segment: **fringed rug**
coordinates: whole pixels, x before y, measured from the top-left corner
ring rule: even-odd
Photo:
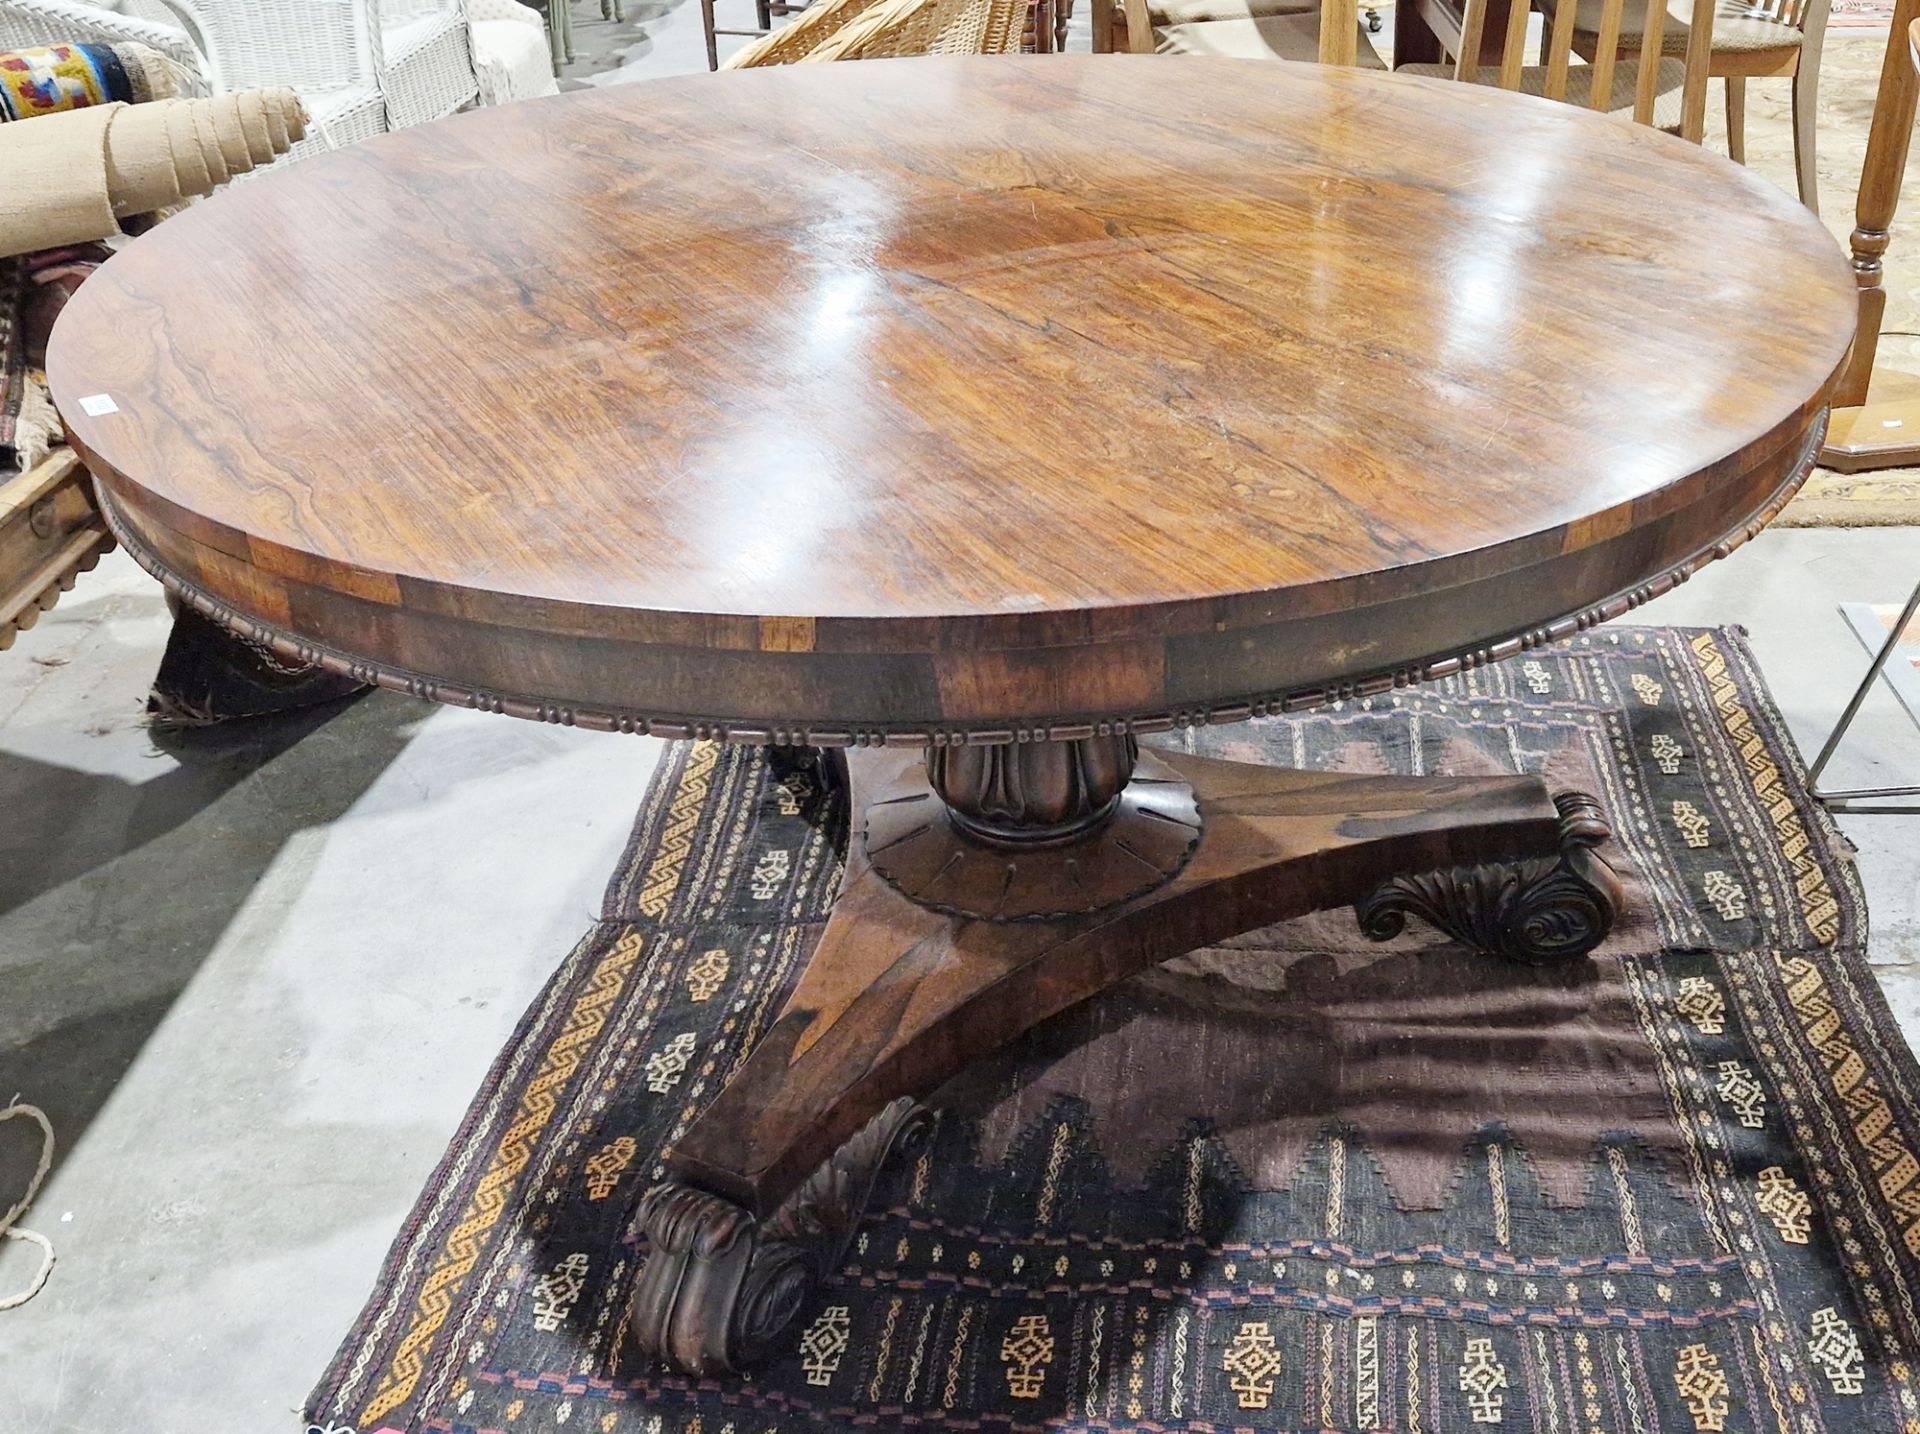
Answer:
[[[1815,471],[1775,522],[1775,527],[1865,527],[1920,526],[1920,471],[1903,469],[1855,474]]]
[[[1801,790],[1799,764],[1738,632],[1615,628],[1442,683],[1296,718],[1206,730],[1175,739],[1203,753],[1360,770],[1545,773],[1600,796],[1613,816],[1632,912],[1595,962],[1555,972],[1500,965],[1442,944],[1426,929],[1374,948],[1336,911],[1182,958],[1069,1013],[939,1092],[932,1146],[888,1173],[846,1264],[806,1309],[790,1345],[753,1377],[693,1381],[638,1362],[622,1342],[622,1308],[644,1251],[625,1238],[633,1208],[679,1136],[777,1012],[833,897],[846,818],[804,769],[781,776],[758,750],[679,745],[662,764],[598,923],[561,967],[492,1071],[308,1413],[320,1429],[668,1434],[860,1429],[1461,1431],[1500,1427],[1541,1433],[1910,1431],[1920,1426],[1920,1120],[1913,1065],[1865,963],[1862,901],[1835,831]]]

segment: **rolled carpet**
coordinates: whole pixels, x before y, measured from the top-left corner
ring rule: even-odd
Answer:
[[[0,126],[0,171],[8,174],[18,193],[37,196],[36,202],[0,211],[0,258],[120,234],[122,220],[208,193],[237,174],[247,172],[285,153],[305,132],[305,113],[291,89],[264,89],[198,99],[171,99],[143,105],[112,103],[48,114],[37,123]]]

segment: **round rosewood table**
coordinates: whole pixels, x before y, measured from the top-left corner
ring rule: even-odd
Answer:
[[[1264,769],[1141,749],[1140,735],[1365,695],[1494,660],[1620,614],[1745,540],[1785,502],[1810,467],[1855,316],[1850,273],[1826,230],[1773,187],[1697,147],[1565,106],[1475,87],[1305,66],[1099,56],[799,66],[638,85],[483,111],[309,160],[195,207],[106,264],[66,311],[52,342],[50,382],[120,540],[184,601],[286,655],[435,700],[594,728],[835,750],[853,823],[841,896],[809,968],[767,1036],[676,1148],[636,1216],[653,1248],[631,1311],[640,1347],[694,1373],[741,1366],[769,1347],[843,1248],[879,1161],[917,1126],[916,1095],[1043,1019],[1156,960],[1309,910],[1353,904],[1369,935],[1393,935],[1411,913],[1492,954],[1533,961],[1583,958],[1607,932],[1619,899],[1596,803],[1529,778],[1412,778]]]

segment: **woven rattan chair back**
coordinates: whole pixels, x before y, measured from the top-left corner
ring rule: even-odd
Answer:
[[[804,56],[807,62],[950,54],[1002,54],[1018,52],[1026,14],[1025,0],[882,0]]]
[[[998,54],[1018,52],[1027,18],[1028,0],[816,0],[794,22],[741,49],[720,67],[726,69],[794,63],[942,54]]]
[[[829,40],[841,30],[875,7],[881,0],[814,0],[796,19],[738,50],[720,65],[720,70],[794,63],[808,57],[810,51]]]

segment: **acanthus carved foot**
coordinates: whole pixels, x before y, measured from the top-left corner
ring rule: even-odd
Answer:
[[[1611,929],[1624,898],[1619,877],[1594,849],[1612,836],[1596,798],[1570,791],[1554,797],[1560,816],[1560,856],[1462,867],[1390,878],[1354,907],[1362,930],[1371,940],[1388,940],[1402,932],[1408,913],[1418,915],[1455,940],[1486,953],[1526,964],[1550,964],[1583,958],[1599,946]]]
[[[878,1174],[892,1153],[921,1139],[931,1124],[927,1112],[909,1097],[895,1100],[840,1148],[769,1219],[757,1222],[747,1210],[692,1186],[669,1180],[645,1195],[635,1220],[652,1247],[630,1305],[629,1324],[640,1352],[693,1376],[737,1371],[764,1360],[794,1324],[812,1287],[839,1263],[855,1231]]]

